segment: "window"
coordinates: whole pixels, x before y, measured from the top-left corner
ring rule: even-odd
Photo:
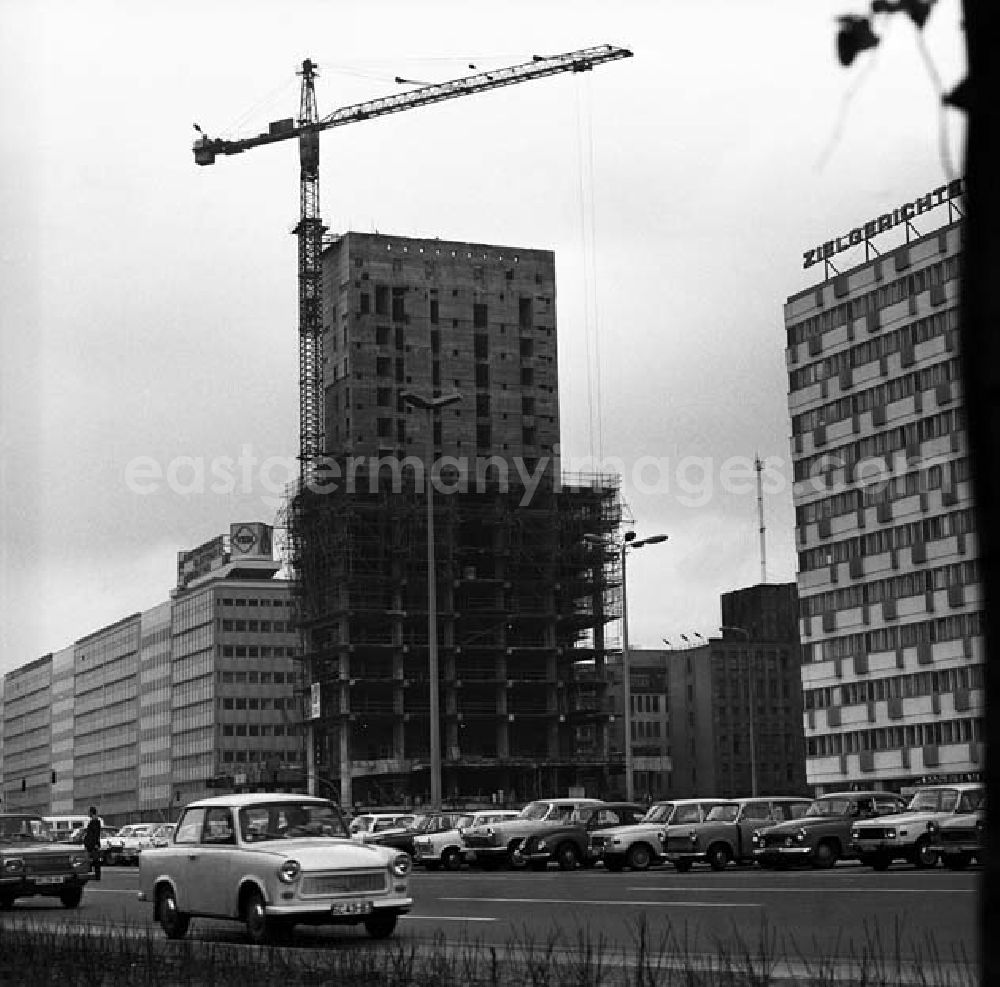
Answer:
[[[210,807],[207,811],[204,830],[203,843],[213,845],[222,845],[236,843],[231,811],[225,807]]]
[[[439,323],[439,303],[437,299],[431,299],[430,304],[430,321],[433,325]]]
[[[174,843],[181,844],[195,844],[200,842],[206,808],[193,808],[186,811],[179,822],[174,839]]]
[[[387,286],[381,285],[377,285],[375,291],[375,311],[377,315],[389,315],[389,294]]]
[[[360,314],[365,315],[370,314],[370,295],[366,292],[360,294],[359,298],[360,302],[360,306],[359,310]]]
[[[487,328],[487,305],[482,303],[474,303],[473,308],[473,328]]]

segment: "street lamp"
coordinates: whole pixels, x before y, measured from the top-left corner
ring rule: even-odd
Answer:
[[[657,534],[637,541],[635,531],[629,530],[624,533],[621,543],[609,542],[597,534],[584,534],[583,540],[589,544],[602,545],[612,545],[620,554],[622,582],[622,661],[624,716],[624,744],[626,787],[626,801],[633,801],[634,794],[633,761],[631,731],[631,700],[630,659],[628,637],[626,558],[628,550],[665,542],[669,537],[664,534]]]
[[[441,783],[442,769],[440,731],[436,582],[434,550],[435,545],[432,472],[433,454],[433,420],[435,412],[462,399],[461,393],[455,393],[429,398],[404,390],[399,396],[405,404],[426,411],[426,446],[425,483],[427,510],[428,649],[428,665],[430,704],[430,798],[432,810],[441,810]]]
[[[732,632],[744,635],[746,643],[747,661],[747,672],[749,751],[751,771],[751,797],[757,797],[757,768],[755,748],[754,690],[753,686],[752,659],[750,647],[750,632],[743,627],[723,625],[720,629],[724,632]]]

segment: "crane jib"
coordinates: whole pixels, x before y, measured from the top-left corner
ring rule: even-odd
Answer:
[[[418,88],[406,92],[340,108],[315,123],[295,126],[291,118],[272,122],[267,132],[245,139],[227,140],[203,136],[196,141],[193,148],[196,163],[200,165],[214,164],[215,156],[237,154],[248,149],[296,137],[306,132],[324,130],[475,93],[517,84],[565,72],[575,73],[592,70],[595,66],[606,62],[632,57],[632,51],[607,45],[549,57],[537,57],[533,61]]]

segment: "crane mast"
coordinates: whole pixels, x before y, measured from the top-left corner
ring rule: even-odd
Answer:
[[[323,119],[318,116],[314,82],[317,66],[307,57],[298,73],[302,78],[298,120],[288,119],[271,122],[267,132],[237,141],[209,137],[197,127],[201,136],[193,145],[196,164],[213,165],[217,155],[239,154],[248,149],[298,137],[300,158],[300,218],[295,230],[298,242],[300,436],[300,481],[305,485],[316,476],[316,465],[324,453],[322,338],[322,245],[324,229],[320,215],[319,188],[319,134],[324,130],[469,95],[566,72],[590,71],[597,65],[632,56],[632,51],[607,45],[550,56],[536,56],[529,62],[484,72],[337,109]]]

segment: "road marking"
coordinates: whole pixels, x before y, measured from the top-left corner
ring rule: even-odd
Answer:
[[[862,890],[864,894],[881,893],[896,895],[902,893],[932,894],[937,895],[950,893],[969,894],[978,894],[978,889],[974,887],[966,888],[919,888],[867,887],[835,888],[815,886],[809,887],[766,887],[762,886],[740,887],[684,886],[684,891],[708,892],[713,891],[728,893],[793,892],[815,894],[843,893],[856,895]],[[655,892],[677,892],[678,886],[655,887],[656,886],[629,886],[628,891]]]
[[[413,913],[401,916],[402,919],[407,920],[443,921],[472,922],[490,923],[499,921],[493,917],[448,916],[430,915],[414,915]]]
[[[761,903],[744,903],[722,902],[716,903],[684,901],[598,900],[588,900],[584,901],[560,899],[536,898],[497,898],[475,897],[443,897],[439,900],[449,901],[495,903],[575,905],[586,906],[624,906],[641,907],[645,906],[699,908],[764,908]]]

